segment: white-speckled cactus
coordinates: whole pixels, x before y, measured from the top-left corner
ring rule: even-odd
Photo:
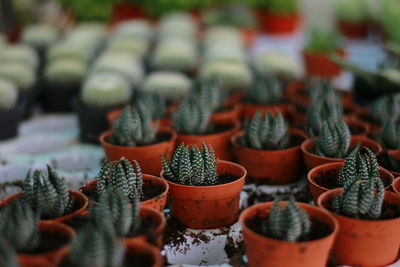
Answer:
[[[0,64],[0,78],[3,78],[13,82],[18,88],[18,89],[23,91],[32,89],[33,86],[36,80],[35,70],[31,66],[22,63],[14,62],[10,63],[6,63]]]
[[[3,63],[12,63],[17,62],[22,64],[26,64],[34,68],[38,67],[38,57],[35,51],[30,47],[26,45],[8,45],[1,48],[0,53],[0,62]]]
[[[247,61],[245,52],[242,48],[234,45],[232,45],[225,43],[217,43],[213,45],[211,45],[206,49],[204,57],[205,62],[233,62],[244,63]]]
[[[18,90],[16,86],[11,82],[7,80],[1,79],[0,80],[0,110],[4,110],[6,111],[11,109],[15,107],[17,102],[18,94]]]
[[[51,46],[47,53],[47,61],[50,62],[60,59],[68,58],[71,59],[73,58],[77,60],[88,61],[89,57],[90,57],[90,53],[88,53],[88,48],[85,47],[78,44],[71,43],[67,42],[61,42],[55,44]]]
[[[44,48],[55,42],[58,36],[58,32],[56,28],[52,25],[46,24],[35,24],[27,27],[24,30],[21,37],[23,43],[32,46],[36,48]]]
[[[82,89],[80,98],[83,103],[89,106],[100,108],[105,107],[111,107],[121,105],[129,102],[132,94],[132,91],[128,83],[120,76],[116,74],[110,73],[102,73],[100,74],[96,74],[91,76],[86,80]]]
[[[83,80],[87,72],[87,62],[74,58],[62,58],[55,61],[50,62],[46,67],[45,74],[46,80],[50,82],[61,83],[72,83],[79,82]]]
[[[274,76],[282,76],[290,78],[300,78],[303,74],[302,65],[289,56],[285,54],[274,51],[275,52],[268,52],[260,54],[255,57],[255,66],[257,70],[261,75],[265,77]]]
[[[153,30],[151,26],[148,21],[137,19],[139,20],[134,20],[126,21],[118,25],[114,33],[114,37],[128,37],[132,39],[139,39],[143,40],[148,41],[152,38],[153,34]]]
[[[228,26],[216,26],[208,29],[205,34],[204,39],[204,46],[207,48],[215,44],[220,43],[229,44],[233,46],[239,47],[243,46],[243,43],[242,38],[240,32],[236,28]]]
[[[160,23],[158,31],[158,39],[179,38],[189,40],[193,40],[196,38],[197,30],[197,26],[192,18],[188,14],[182,13],[172,13],[163,17]]]
[[[150,42],[144,39],[138,39],[130,37],[116,37],[118,38],[111,39],[109,43],[108,42],[107,50],[110,51],[123,51],[131,54],[139,58],[143,58],[149,50]]]

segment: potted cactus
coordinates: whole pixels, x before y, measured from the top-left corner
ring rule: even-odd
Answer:
[[[400,152],[400,138],[399,140],[400,132],[400,126],[399,122],[397,122],[391,117],[386,117],[383,122],[382,131],[381,131],[377,134],[376,138],[380,143],[384,149],[387,149],[389,154],[395,154],[399,152]]]
[[[290,196],[289,201],[282,201],[282,197],[276,198],[274,202],[267,202],[254,205],[243,211],[240,217],[241,224],[246,247],[246,254],[249,261],[247,265],[251,267],[260,266],[280,266],[285,267],[296,266],[300,263],[305,266],[313,267],[326,266],[332,246],[335,238],[339,229],[337,221],[327,212],[319,208],[303,203],[296,203],[294,197]]]
[[[314,203],[316,203],[319,196],[323,193],[329,190],[342,187],[344,186],[344,176],[349,175],[355,176],[361,174],[357,172],[362,164],[367,163],[367,169],[368,173],[378,172],[385,189],[390,189],[394,179],[393,175],[388,171],[382,167],[378,167],[378,163],[375,154],[370,149],[366,148],[360,150],[357,146],[345,159],[344,163],[340,162],[329,163],[318,166],[310,170],[307,176],[308,178],[310,190],[313,197]]]
[[[47,169],[43,170],[37,169],[28,173],[23,184],[23,191],[8,197],[1,202],[0,203],[0,208],[9,205],[14,199],[20,199],[32,207],[35,213],[38,213],[41,220],[55,222],[64,222],[73,217],[84,212],[88,205],[88,199],[80,192],[73,190],[68,190],[64,178],[60,177],[54,170],[54,169],[47,164]]]
[[[95,74],[87,78],[80,93],[79,99],[76,103],[76,108],[78,112],[80,131],[80,138],[82,141],[96,143],[98,142],[99,135],[107,129],[106,113],[118,107],[121,107],[126,104],[129,103],[132,95],[132,90],[127,82],[123,78],[116,74],[110,73],[103,73],[101,74]]]
[[[131,162],[125,158],[121,158],[120,160],[111,162],[104,161],[96,179],[90,181],[80,189],[84,194],[88,196],[91,201],[97,202],[103,193],[108,188],[114,188],[118,190],[122,190],[133,204],[137,197],[143,206],[156,209],[156,210],[163,211],[167,201],[168,188],[168,184],[164,181],[154,176],[146,174],[142,174],[141,168],[137,161]]]
[[[12,138],[16,136],[18,131],[18,127],[19,123],[23,117],[26,102],[22,99],[18,99],[18,90],[14,83],[4,79],[0,78],[0,96],[1,94],[0,103],[0,122],[3,126],[0,132],[0,140]]]
[[[362,39],[368,37],[368,4],[366,0],[360,0],[352,1],[340,0],[336,5],[335,9],[337,25],[341,33],[345,36],[349,38],[356,39]]]
[[[166,179],[170,187],[170,204],[172,215],[179,219],[186,227],[197,229],[211,229],[218,228],[230,225],[237,221],[239,213],[239,207],[240,193],[243,187],[247,172],[242,166],[228,161],[217,161],[212,146],[208,147],[202,142],[202,152],[196,145],[186,146],[182,144],[175,150],[172,160],[167,156],[162,156],[162,167],[161,178]]]
[[[377,157],[379,165],[391,172],[395,178],[400,176],[400,151],[396,150],[390,153],[386,150],[383,150],[382,152],[377,155]]]
[[[277,111],[277,115],[273,116],[269,111],[262,119],[262,111],[258,111],[251,121],[246,120],[243,131],[236,134],[232,137],[235,155],[239,163],[247,169],[248,173],[248,178],[252,178],[257,182],[261,182],[265,181],[269,184],[286,184],[294,182],[298,179],[304,169],[300,145],[307,137],[305,133],[296,129],[290,129],[281,112]]]

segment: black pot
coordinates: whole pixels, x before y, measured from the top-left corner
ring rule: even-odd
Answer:
[[[0,127],[0,140],[3,140],[12,138],[18,135],[18,128],[19,124],[22,119],[23,118],[26,107],[26,99],[20,97],[17,106],[10,110],[1,110],[0,108],[0,125],[2,125],[2,127]]]
[[[63,113],[72,112],[73,108],[72,103],[79,93],[80,88],[81,86],[81,82],[74,82],[58,83],[47,81],[42,82],[44,86],[43,97],[43,110],[46,112],[52,112]]]
[[[20,98],[24,99],[25,103],[26,103],[25,108],[25,110],[23,116],[24,119],[28,119],[32,117],[34,115],[37,104],[41,90],[41,87],[39,83],[32,88],[20,91]]]

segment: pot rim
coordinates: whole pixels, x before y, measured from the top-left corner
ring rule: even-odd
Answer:
[[[204,138],[211,137],[222,136],[229,135],[236,132],[240,129],[240,122],[237,120],[233,121],[232,121],[225,123],[216,123],[216,125],[227,125],[232,126],[228,129],[220,132],[208,134],[203,134],[195,135],[178,133],[177,131],[172,128],[177,134],[177,136],[187,138],[197,138],[206,137]]]
[[[396,178],[395,178],[392,184],[392,187],[395,193],[400,194],[400,176]]]
[[[303,55],[306,56],[325,56],[331,54],[329,53],[334,53],[338,54],[342,56],[346,56],[346,52],[343,47],[336,49],[330,52],[316,52],[310,51],[305,48],[302,51]]]

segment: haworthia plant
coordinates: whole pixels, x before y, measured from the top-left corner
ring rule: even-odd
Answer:
[[[309,130],[311,135],[318,136],[320,135],[321,129],[324,122],[327,121],[333,122],[334,121],[341,121],[343,116],[343,107],[339,101],[333,101],[327,98],[325,99],[320,99],[319,101],[315,101],[311,103],[307,110],[307,115]]]
[[[308,85],[310,94],[311,103],[321,101],[321,99],[326,99],[331,102],[336,103],[340,101],[338,93],[334,90],[329,81],[325,80],[316,80],[314,79],[310,81]]]
[[[224,108],[225,100],[225,94],[223,93],[221,84],[218,80],[214,79],[207,80],[199,80],[196,85],[195,89],[192,91],[194,96],[192,97],[197,97],[198,101],[210,106],[212,111],[214,112],[222,110]]]
[[[282,102],[283,96],[283,91],[282,86],[277,79],[272,77],[266,78],[259,76],[256,80],[255,84],[248,89],[246,100],[247,102],[255,104],[267,105],[278,104]]]
[[[11,245],[5,240],[1,238],[0,239],[0,266],[11,267],[18,267],[20,266],[18,262],[17,261],[17,255],[15,251]]]
[[[399,95],[386,95],[379,98],[374,101],[371,107],[370,116],[376,123],[382,124],[387,118],[391,118],[396,121],[400,116],[400,102]]]
[[[145,93],[141,93],[140,95],[135,102],[137,107],[138,106],[144,106],[148,107],[152,115],[152,120],[156,120],[160,119],[164,117],[166,112],[166,99],[160,95],[158,94]]]
[[[175,151],[172,160],[162,157],[162,167],[166,177],[170,181],[185,185],[192,185],[196,186],[205,185],[214,185],[218,183],[217,165],[218,163],[215,157],[214,151],[211,146],[207,147],[203,142],[202,147],[202,152],[196,145],[188,146],[181,144]]]
[[[400,149],[400,123],[399,123],[392,119],[392,117],[387,117],[389,118],[385,118],[383,125],[382,131],[378,134],[377,138],[384,147],[388,149]]]

